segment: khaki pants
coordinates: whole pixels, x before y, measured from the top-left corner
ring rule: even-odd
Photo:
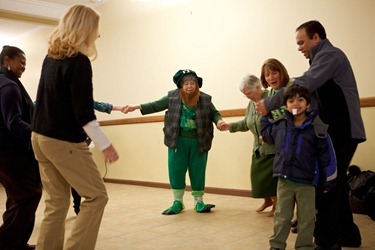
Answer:
[[[274,217],[274,233],[270,239],[270,246],[275,248],[286,249],[286,241],[289,235],[291,227],[291,223],[293,216],[295,204],[297,206],[297,210],[298,232],[295,244],[295,249],[302,250],[315,250],[315,245],[313,242],[313,235],[315,224],[315,187],[308,185],[299,185],[287,183],[278,179],[277,194],[277,202]]]
[[[85,142],[79,143],[73,143],[52,138],[32,132],[32,143],[36,158],[39,162],[40,171],[43,187],[46,192],[44,218],[42,221],[37,244],[37,250],[66,250],[70,249],[79,250],[94,250],[104,209],[108,201],[107,192],[104,183],[90,152]],[[65,221],[68,210],[70,206],[71,194],[71,187],[74,187],[77,191],[84,199],[81,205],[81,210],[76,218],[71,231],[71,235],[67,239],[64,248]]]

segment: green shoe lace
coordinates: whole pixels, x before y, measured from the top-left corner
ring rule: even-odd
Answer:
[[[169,208],[163,211],[162,214],[165,215],[171,215],[180,213],[184,208],[183,204],[182,203],[182,202],[176,200],[172,203],[174,204]]]
[[[206,213],[211,212],[211,208],[213,208],[216,206],[212,204],[205,204],[202,202],[197,202],[195,208],[196,212],[201,213]]]

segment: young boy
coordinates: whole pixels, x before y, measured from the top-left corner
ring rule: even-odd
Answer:
[[[321,187],[328,191],[332,189],[336,176],[336,160],[331,141],[327,131],[328,126],[321,122],[316,110],[308,111],[311,99],[310,95],[307,89],[299,85],[293,84],[286,91],[283,97],[284,104],[286,105],[286,116],[274,122],[271,115],[261,118],[261,131],[264,142],[275,143],[276,153],[274,161],[274,169],[273,177],[278,178],[277,197],[278,202],[276,208],[274,222],[274,232],[269,241],[272,250],[282,249],[286,249],[286,243],[290,230],[295,204],[297,204],[298,233],[295,244],[295,249],[314,250],[313,236],[315,220],[315,187]]]
[[[140,109],[143,115],[162,111],[168,109],[165,114],[164,123],[164,143],[168,148],[168,165],[170,185],[172,189],[174,197],[174,201],[172,206],[161,213],[165,215],[171,215],[180,213],[184,208],[183,199],[184,191],[186,186],[185,179],[188,170],[195,203],[195,209],[197,213],[210,212],[215,205],[203,203],[203,199],[205,184],[205,176],[208,152],[210,150],[213,138],[213,121],[219,130],[224,122],[220,114],[212,103],[210,96],[200,91],[203,80],[192,70],[187,69],[185,70],[179,70],[173,77],[173,81],[178,88],[168,92],[168,95],[157,101],[139,105],[126,105],[125,113]]]

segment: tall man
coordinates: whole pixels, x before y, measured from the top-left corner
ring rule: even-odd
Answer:
[[[313,95],[312,108],[317,108],[322,120],[329,125],[328,131],[332,139],[336,155],[338,167],[337,188],[334,192],[324,194],[322,190],[317,190],[317,221],[314,236],[318,250],[326,250],[341,249],[341,246],[352,247],[359,247],[361,243],[360,231],[354,222],[349,201],[349,189],[346,179],[347,169],[359,143],[364,142],[366,139],[364,127],[360,111],[360,101],[355,78],[349,60],[341,50],[333,46],[327,38],[324,27],[317,21],[309,21],[300,25],[296,30],[296,40],[298,48],[309,61],[311,67],[300,77],[296,77],[294,82],[307,88]],[[282,95],[284,91],[279,91],[278,95],[266,99],[257,104],[257,111],[264,115],[282,105]]]

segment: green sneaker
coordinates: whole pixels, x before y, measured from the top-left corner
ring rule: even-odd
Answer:
[[[213,208],[216,206],[212,204],[205,204],[202,202],[197,202],[195,208],[196,212],[199,213],[206,213],[211,212],[211,208]]]
[[[176,200],[172,203],[174,204],[169,208],[163,211],[162,214],[165,215],[171,215],[180,213],[184,208],[184,204],[183,206],[182,202]]]

